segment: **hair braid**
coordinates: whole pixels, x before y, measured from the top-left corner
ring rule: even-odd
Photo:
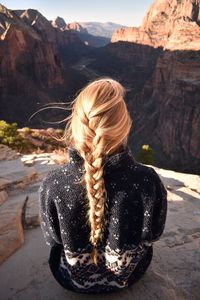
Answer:
[[[84,159],[85,175],[85,181],[87,193],[88,202],[87,219],[91,227],[90,240],[94,247],[91,255],[94,263],[97,265],[97,253],[96,248],[98,241],[103,238],[103,234],[105,227],[106,222],[105,217],[105,199],[106,193],[103,176],[103,161],[104,157],[103,154],[104,144],[104,140],[96,132],[92,127],[92,119],[90,119],[84,114],[81,119],[82,124],[87,127],[87,131],[89,131],[93,136],[93,142],[89,145],[84,141],[80,146],[80,150],[81,154]]]
[[[75,183],[81,183],[86,189],[86,198],[87,212],[86,221],[91,228],[90,235],[90,241],[94,247],[92,254],[93,263],[97,264],[97,246],[98,242],[102,237],[108,220],[106,215],[108,206],[107,195],[105,187],[103,175],[104,159],[106,155],[110,155],[117,150],[119,150],[120,146],[127,143],[127,139],[132,125],[132,120],[128,112],[126,104],[124,100],[125,90],[123,86],[118,82],[108,77],[104,77],[89,83],[79,94],[73,102],[72,109],[72,114],[68,124],[67,124],[64,137],[67,145],[73,144],[84,161],[84,167],[85,171],[80,181]]]

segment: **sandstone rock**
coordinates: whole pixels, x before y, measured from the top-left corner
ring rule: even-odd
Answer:
[[[24,242],[24,237],[22,225],[21,220],[22,211],[22,207],[21,204],[17,203],[10,203],[8,200],[7,202],[3,204],[0,208],[0,264],[21,246]]]
[[[25,166],[33,166],[34,164],[34,160],[27,160],[23,162]]]
[[[2,205],[6,200],[8,196],[7,192],[5,190],[1,190],[3,191],[0,191],[0,205]]]
[[[172,39],[171,44],[176,43],[180,46],[179,47],[192,49],[190,45],[187,45],[187,37],[189,38],[189,44],[191,39],[196,47],[192,47],[192,48],[199,51],[199,15],[200,5],[198,1],[185,0],[181,1],[173,0],[174,1],[162,0],[155,0],[151,5],[144,18],[140,27],[138,28],[133,27],[127,28],[122,28],[114,32],[111,42],[124,41],[139,43],[145,45],[149,45],[155,47],[165,47],[170,39]],[[190,36],[186,36],[187,26],[191,28],[188,33],[191,32],[194,37]],[[185,43],[182,46],[181,40]],[[179,32],[174,35],[174,31]],[[195,36],[197,37],[197,41],[195,41]],[[184,39],[182,35],[186,37]]]
[[[66,30],[72,30],[77,31],[83,33],[88,33],[86,28],[84,28],[77,22],[71,22],[73,23],[68,23],[65,27]]]
[[[0,161],[5,160],[11,160],[20,156],[20,153],[18,153],[14,150],[7,146],[2,144],[0,144]]]
[[[137,143],[143,137],[146,142],[151,144],[156,152],[158,165],[166,166],[166,168],[189,173],[200,174],[200,154],[199,150],[200,144],[199,135],[200,121],[198,117],[200,110],[199,94],[200,88],[200,52],[182,51],[170,51],[166,50],[158,59],[152,77],[146,82],[141,93],[137,95],[134,101],[138,103],[137,112],[142,111],[142,115],[136,113],[134,117],[136,125],[134,139]],[[140,132],[138,129],[145,123],[145,127]]]
[[[140,30],[140,28],[134,27],[130,27],[128,28],[124,28],[118,29],[113,33],[111,41],[113,43],[121,41],[129,42],[133,42],[139,44],[148,45],[152,45],[151,38],[147,32],[145,31]]]
[[[36,160],[37,173],[35,169],[25,167],[19,158],[13,160],[0,162],[1,175],[0,182],[0,264],[4,261],[24,243],[24,239],[22,221],[25,229],[35,227],[39,225],[38,191],[39,185],[39,174],[42,179],[49,170],[55,167],[53,164],[46,166],[39,164],[39,168]],[[49,157],[49,154],[43,154],[43,158]],[[38,154],[39,158],[41,158],[41,154]],[[37,158],[37,154],[33,157]]]
[[[134,55],[138,59],[133,68],[137,67],[140,61],[143,67],[137,70],[133,76],[133,83],[137,86],[136,93],[133,87],[133,95],[129,106],[135,125],[131,136],[130,143],[134,145],[135,153],[139,152],[141,145],[141,141],[145,141],[146,144],[150,144],[156,153],[156,157],[157,165],[165,168],[172,169],[195,174],[200,174],[200,142],[199,135],[200,121],[198,117],[200,110],[199,94],[200,90],[200,24],[199,19],[200,1],[186,0],[181,1],[155,0],[144,17],[142,24],[139,28],[124,28],[117,31],[113,34],[112,41],[115,47],[113,45],[113,53],[118,56],[122,48],[125,56],[124,61],[132,63]],[[154,63],[150,68],[145,65],[146,58],[149,54],[152,56],[155,49]],[[144,51],[138,52],[139,47]],[[151,50],[147,53],[148,46]],[[141,73],[143,76],[144,80],[140,77]],[[134,45],[131,50],[130,44]]]
[[[34,193],[30,194],[29,195],[26,204],[24,208],[24,228],[26,229],[35,227],[40,225],[39,213],[38,198],[38,193],[32,194]]]
[[[38,176],[37,172],[33,169],[28,172],[27,173],[20,181],[16,182],[16,188],[21,188],[21,189],[25,187],[28,184],[37,180]]]
[[[70,31],[61,31],[59,27],[55,27],[51,25],[54,25],[49,21],[38,11],[34,9],[29,9],[25,10],[15,10],[15,11],[19,16],[19,17],[38,31],[39,31],[43,38],[56,45],[56,47],[58,42],[59,46],[67,45],[71,43],[77,43],[81,44],[81,42],[78,36],[74,32]]]
[[[182,50],[199,51],[200,49],[200,25],[195,22],[190,22],[183,20],[179,20],[176,24],[176,25],[172,33],[165,44],[165,45],[164,49],[171,50]]]
[[[2,171],[0,177],[0,190],[4,190],[9,191],[14,190],[18,188],[22,188],[26,185],[37,180],[38,175],[35,169],[33,168],[28,168],[24,166],[20,159],[15,159],[17,160],[3,161],[0,162],[0,166]]]
[[[38,111],[38,104],[42,104],[50,102],[55,98],[54,91],[60,97],[64,96],[69,88],[68,83],[64,75],[65,67],[59,56],[58,47],[75,42],[82,44],[78,36],[68,31],[63,32],[59,29],[52,26],[50,22],[43,17],[40,13],[35,10],[19,10],[21,11],[10,10],[1,5],[0,10],[0,39],[1,43],[0,54],[0,62],[1,60],[0,72],[5,75],[1,81],[1,93],[0,118],[9,121],[15,120],[19,126],[25,123],[31,117],[32,113]],[[26,99],[28,105],[22,105],[22,99]]]

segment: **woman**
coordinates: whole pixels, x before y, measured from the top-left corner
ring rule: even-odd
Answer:
[[[46,242],[51,248],[49,263],[50,268],[56,280],[66,289],[80,293],[105,293],[117,291],[128,287],[141,278],[149,266],[153,255],[153,243],[159,239],[164,229],[167,211],[167,191],[155,170],[136,161],[132,154],[127,142],[132,123],[124,100],[125,90],[120,83],[110,78],[101,78],[86,85],[72,103],[72,112],[68,119],[64,136],[69,160],[63,165],[48,174],[40,186],[39,196],[41,226]]]

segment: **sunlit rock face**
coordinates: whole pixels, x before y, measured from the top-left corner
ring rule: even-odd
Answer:
[[[135,122],[135,127],[133,131],[132,139],[136,149],[139,149],[141,142],[151,144],[157,152],[157,161],[163,166],[189,172],[200,173],[200,141],[199,136],[200,120],[198,117],[200,110],[199,94],[200,88],[200,1],[192,0],[174,1],[160,0],[156,0],[150,7],[145,16],[140,27],[123,28],[118,30],[113,34],[112,39],[113,44],[116,44],[116,53],[120,52],[120,41],[127,42],[137,45],[145,49],[140,53],[136,50],[131,52],[124,50],[125,55],[132,57],[137,56],[137,60],[144,63],[146,60],[143,56],[147,57],[148,46],[152,49],[150,54],[154,53],[157,57],[153,70],[140,92],[136,95],[130,105]],[[144,75],[147,70],[144,66]],[[156,53],[156,49],[162,49]],[[127,44],[126,49],[131,47]],[[133,80],[137,80],[137,76]]]
[[[87,29],[82,27],[78,22],[74,22],[67,24],[65,27],[65,29],[73,30],[83,33],[88,33]]]
[[[150,7],[145,16],[140,27],[121,28],[113,33],[112,42],[125,41],[144,44],[156,47],[161,46],[165,48],[175,49],[179,48],[184,49],[198,50],[200,29],[199,26],[199,18],[200,2],[196,0],[171,0],[173,1],[165,0],[156,0]],[[192,32],[192,36],[188,35]]]
[[[18,10],[14,11],[24,22],[28,24],[37,31],[39,32],[39,33],[42,37],[50,42],[60,46],[67,45],[71,43],[81,43],[81,42],[78,36],[74,32],[67,30],[69,31],[64,31],[60,30],[61,23],[62,24],[63,23],[64,26],[64,21],[62,18],[63,22],[62,23],[60,19],[56,19],[55,22],[52,23],[43,16],[39,11],[32,9],[28,9],[26,10]]]

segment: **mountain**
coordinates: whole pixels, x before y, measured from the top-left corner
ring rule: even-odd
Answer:
[[[83,27],[87,29],[88,33],[89,33],[95,36],[100,36],[104,37],[111,38],[114,31],[120,28],[127,28],[127,26],[115,23],[109,22],[79,22],[82,26]]]
[[[0,106],[0,119],[5,119],[12,122],[17,121],[19,126],[26,125],[31,114],[37,111],[39,105],[46,104],[53,101],[57,98],[66,96],[73,92],[74,86],[79,87],[82,79],[77,75],[75,76],[81,80],[77,83],[73,83],[73,78],[74,74],[71,69],[69,77],[69,69],[62,61],[59,52],[58,44],[67,46],[71,43],[78,44],[82,44],[78,36],[69,31],[63,33],[59,30],[54,28],[37,10],[10,10],[0,4],[0,77],[1,81]],[[35,125],[40,126],[39,120],[37,120]]]
[[[89,33],[88,33],[87,29],[83,27],[80,23],[76,22],[66,24],[63,18],[57,17],[55,20],[51,21],[51,23],[54,27],[58,28],[63,32],[69,31],[70,29],[70,32],[74,32],[86,46],[87,45],[94,47],[102,47],[109,43],[110,42],[110,38],[105,37],[101,36],[96,36]]]
[[[200,23],[199,8],[200,4],[198,0],[175,0],[171,1],[163,0],[155,0],[150,7],[142,22],[141,26],[139,27],[122,28],[115,31],[112,37],[112,42],[123,41],[139,43],[156,47],[162,47],[167,49],[169,47],[173,49],[188,49],[199,50],[199,27]],[[192,41],[193,46],[189,45]],[[174,45],[177,44],[177,47]]]
[[[87,45],[94,47],[102,47],[110,43],[110,38],[105,37],[101,36],[95,36],[89,33],[88,33],[87,29],[82,27],[80,24],[81,23],[74,22],[66,25],[65,30],[68,29],[75,32],[79,37],[84,44]]]
[[[129,109],[134,112],[135,127],[133,131],[132,139],[135,147],[139,149],[141,142],[149,144],[156,150],[161,165],[179,170],[186,171],[192,170],[196,173],[200,173],[200,137],[199,133],[200,125],[200,99],[199,97],[200,89],[200,1],[188,0],[179,1],[155,0],[146,14],[140,27],[136,28],[118,29],[112,36],[112,43],[116,45],[113,51],[117,56],[122,58],[124,54],[132,61],[132,57],[137,57],[139,63],[143,64],[142,72],[145,73],[149,65],[145,66],[146,58],[153,53],[156,55],[154,67],[146,79],[142,88],[134,95]],[[134,46],[129,52],[130,44]],[[136,76],[132,79],[137,81]]]
[[[35,31],[39,33],[41,37],[49,42],[53,43],[56,45],[58,44],[59,46],[63,45],[67,45],[71,43],[81,43],[81,41],[78,36],[75,32],[70,30],[62,31],[57,27],[52,26],[52,25],[41,13],[36,10],[32,9],[28,9],[26,10],[14,10],[13,12],[19,16],[21,20],[22,20],[27,24],[31,26]]]

